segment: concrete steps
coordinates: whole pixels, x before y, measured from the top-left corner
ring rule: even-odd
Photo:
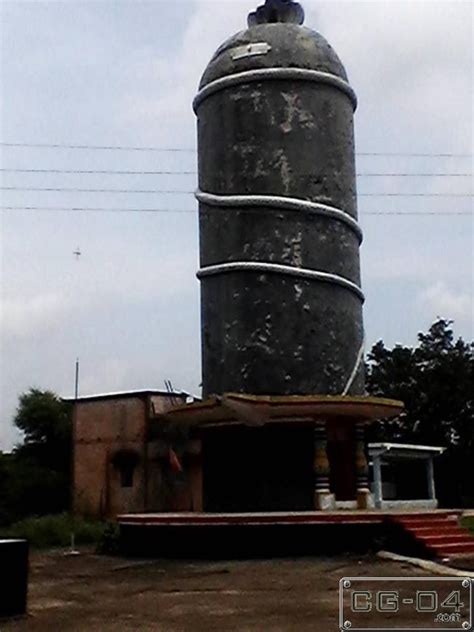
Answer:
[[[427,527],[410,527],[410,531],[417,535],[424,536],[428,536],[432,535],[436,536],[439,535],[443,535],[448,536],[457,534],[459,531],[459,527],[457,523],[452,525],[446,526],[438,526],[435,528],[431,526]]]
[[[458,533],[459,534],[441,535],[418,536],[418,539],[425,543],[426,545],[434,547],[439,546],[445,544],[468,544],[472,543],[473,539],[470,534]]]
[[[461,554],[474,554],[474,537],[469,531],[459,525],[459,514],[455,512],[440,512],[430,514],[394,515],[391,521],[403,530],[408,536],[412,538],[429,557],[446,558]]]
[[[458,543],[448,544],[450,543],[430,544],[429,543],[428,547],[435,552],[437,557],[449,557],[454,554],[463,553],[470,553],[474,554],[474,538],[470,537],[471,542]]]

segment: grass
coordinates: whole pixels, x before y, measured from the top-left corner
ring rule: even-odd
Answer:
[[[7,538],[24,538],[28,540],[31,546],[36,548],[67,547],[71,545],[71,534],[74,533],[75,545],[88,544],[98,544],[103,537],[106,524],[102,522],[96,522],[75,518],[67,513],[26,518],[7,527],[0,529],[0,537]]]
[[[470,516],[468,517],[464,517],[462,520],[462,526],[469,529],[474,536],[474,516]]]

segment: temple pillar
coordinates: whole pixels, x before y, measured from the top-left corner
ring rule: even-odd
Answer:
[[[383,498],[382,487],[381,462],[381,457],[378,453],[373,456],[373,486],[375,506],[378,508],[382,507]]]
[[[434,474],[434,469],[433,458],[429,457],[426,461],[427,480],[428,488],[428,499],[435,501],[436,499],[436,494]]]
[[[315,509],[325,511],[331,510],[335,509],[335,496],[331,493],[329,480],[330,472],[330,465],[327,453],[327,435],[325,422],[316,422],[314,428],[314,462],[315,484],[314,503]]]
[[[202,440],[198,439],[194,439],[188,442],[189,464],[189,477],[191,497],[191,510],[194,512],[203,512],[203,484],[202,461]]]
[[[374,500],[369,487],[369,479],[368,481],[369,471],[365,448],[365,428],[363,423],[359,422],[356,425],[355,458],[357,492],[357,507],[360,509],[370,509],[374,508]]]

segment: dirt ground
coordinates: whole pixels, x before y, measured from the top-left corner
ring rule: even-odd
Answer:
[[[0,624],[1,632],[30,631],[64,632],[69,631],[135,631],[150,630],[168,632],[250,631],[267,632],[293,631],[330,632],[338,629],[338,600],[339,580],[345,576],[421,576],[422,571],[406,565],[384,561],[371,557],[340,557],[208,562],[196,561],[131,560],[122,558],[99,556],[84,550],[78,557],[66,557],[59,551],[43,553],[32,552],[30,559],[29,614],[27,618]]]

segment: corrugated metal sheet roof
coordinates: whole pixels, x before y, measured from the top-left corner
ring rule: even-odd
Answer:
[[[153,389],[139,389],[135,390],[129,390],[95,394],[85,395],[80,395],[77,399],[77,401],[120,398],[129,397],[142,397],[150,395],[157,395],[167,397],[179,396],[194,397],[194,396],[183,390],[179,391],[173,390],[171,393],[165,390]],[[76,401],[74,397],[63,397],[62,401],[72,402]]]

